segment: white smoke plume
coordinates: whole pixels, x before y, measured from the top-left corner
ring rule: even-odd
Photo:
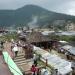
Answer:
[[[32,16],[32,20],[28,23],[29,28],[32,29],[38,27],[37,22],[38,24],[38,17],[36,16]]]

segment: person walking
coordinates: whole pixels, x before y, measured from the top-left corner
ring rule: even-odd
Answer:
[[[34,65],[37,66],[37,55],[35,53],[33,56]]]
[[[4,43],[5,42],[1,41],[1,49],[5,48],[4,47]]]
[[[15,58],[17,56],[18,52],[18,48],[17,44],[13,47],[12,51],[15,53]]]

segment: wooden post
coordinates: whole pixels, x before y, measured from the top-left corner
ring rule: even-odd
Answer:
[[[48,48],[48,41],[47,43],[47,50]]]
[[[48,59],[46,59],[46,67],[48,64]]]

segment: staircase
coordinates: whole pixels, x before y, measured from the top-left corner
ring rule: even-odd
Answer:
[[[21,65],[26,63],[24,55],[24,52],[18,52],[18,54],[14,59],[14,61],[17,65]]]
[[[21,71],[26,73],[26,72],[30,73],[28,71],[30,70],[32,63],[32,59],[25,59],[24,54],[25,56],[24,52],[18,52],[18,54],[14,59],[14,61],[21,70]]]

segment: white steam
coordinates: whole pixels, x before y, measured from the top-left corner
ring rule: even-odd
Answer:
[[[38,27],[37,22],[38,24],[38,17],[37,16],[33,16],[32,19],[28,24],[29,28],[32,29]]]

